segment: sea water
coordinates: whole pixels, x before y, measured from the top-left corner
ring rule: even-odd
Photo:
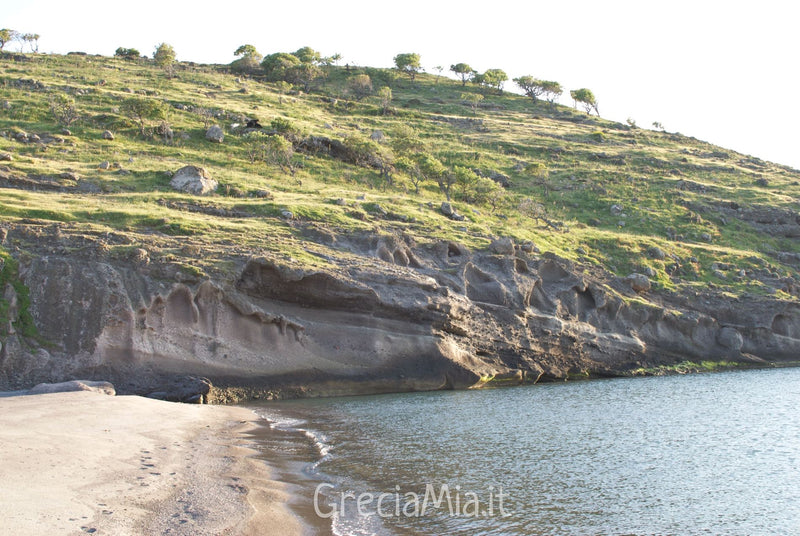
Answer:
[[[253,407],[274,429],[259,442],[268,457],[286,460],[285,470],[301,474],[298,508],[335,534],[594,535],[653,534],[800,535],[800,369],[776,369],[694,375],[589,381],[485,390],[435,392],[293,401]]]

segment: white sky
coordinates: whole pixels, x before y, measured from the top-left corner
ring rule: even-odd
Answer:
[[[505,1],[455,2],[408,0],[389,2],[342,0],[240,0],[229,4],[159,0],[117,2],[106,0],[21,0],[2,7],[0,27],[41,34],[40,51],[61,53],[76,51],[112,55],[117,47],[135,48],[150,56],[158,43],[166,42],[174,46],[179,60],[227,64],[240,44],[253,44],[263,54],[294,50],[307,45],[326,55],[341,53],[344,63],[388,68],[397,52],[418,52],[427,71],[465,61],[480,72],[493,67],[505,70],[511,78],[524,75],[559,81],[566,90],[562,102],[570,105],[568,90],[587,86],[596,95],[602,117],[623,122],[630,117],[640,126],[650,128],[653,121],[660,121],[668,131],[682,133],[761,158],[800,168],[800,109],[793,99],[800,77],[798,70],[800,5],[790,0],[731,1],[703,0],[569,0],[565,2]]]

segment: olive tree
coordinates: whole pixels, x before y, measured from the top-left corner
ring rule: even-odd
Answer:
[[[292,54],[299,59],[301,63],[317,64],[321,62],[323,58],[319,52],[315,50],[310,47],[306,46],[299,49]]]
[[[475,72],[468,63],[458,63],[450,66],[450,70],[460,76],[462,83],[463,88],[469,80],[474,76]]]
[[[160,101],[152,99],[137,97],[132,97],[124,101],[120,107],[120,111],[125,115],[137,122],[140,135],[145,136],[147,127],[150,121],[166,120],[169,108],[166,104]]]
[[[377,96],[381,104],[382,115],[386,115],[389,111],[393,96],[392,89],[386,86],[377,91]]]
[[[20,38],[23,42],[27,43],[30,48],[31,52],[38,53],[39,47],[38,40],[40,39],[40,35],[35,33],[25,33],[20,36]]]
[[[482,84],[489,87],[497,90],[499,94],[502,94],[504,82],[508,80],[507,74],[501,69],[489,69],[482,75],[481,80]]]
[[[421,70],[421,59],[419,54],[415,53],[402,53],[404,54],[399,54],[394,57],[394,61],[396,68],[400,71],[409,75],[412,81],[414,81],[417,73]]]
[[[115,52],[115,56],[131,60],[139,58],[141,55],[138,49],[134,48],[130,48],[118,47]]]
[[[5,28],[0,30],[0,51],[2,51],[5,45],[19,38],[19,33],[14,30]]]
[[[462,93],[461,96],[462,101],[469,103],[473,111],[473,114],[477,115],[477,110],[480,104],[484,100],[484,96],[478,93]]]
[[[372,94],[373,90],[372,80],[368,74],[359,74],[349,80],[348,85],[349,92],[355,97],[356,100],[360,101],[364,98]]]
[[[269,163],[280,167],[284,172],[288,172],[294,175],[295,170],[292,162],[292,158],[294,154],[294,149],[292,143],[284,137],[280,135],[269,135],[265,140],[262,148],[264,160]]]
[[[161,43],[156,49],[153,55],[156,64],[167,72],[168,76],[174,75],[174,65],[176,58],[175,50],[172,46],[166,43]]]
[[[418,161],[419,170],[426,179],[435,180],[437,183],[441,192],[445,195],[447,201],[450,202],[451,198],[451,190],[453,185],[456,181],[455,175],[448,170],[438,159],[428,154],[422,154]]]
[[[541,82],[543,90],[542,94],[552,107],[555,105],[555,101],[560,97],[563,92],[563,89],[559,82],[553,81],[548,81],[546,80]]]
[[[534,103],[537,102],[538,98],[542,95],[544,91],[541,81],[529,75],[525,75],[512,80],[522,89],[526,96],[531,97]]]
[[[237,48],[233,55],[240,58],[231,63],[232,70],[240,72],[252,72],[258,69],[263,57],[252,44],[246,44]]]
[[[53,93],[49,99],[49,107],[52,114],[57,123],[64,128],[68,128],[72,123],[76,121],[79,117],[75,101],[71,96],[63,93]]]
[[[571,90],[570,95],[574,102],[576,108],[578,103],[581,103],[588,114],[590,114],[593,109],[599,117],[598,103],[593,93],[588,88],[583,88],[575,90]]]

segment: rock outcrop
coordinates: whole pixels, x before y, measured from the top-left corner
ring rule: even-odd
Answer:
[[[645,301],[627,281],[592,271],[550,254],[538,255],[532,247],[518,248],[508,240],[498,240],[489,250],[473,252],[454,242],[419,244],[399,236],[376,237],[339,237],[335,245],[348,253],[335,260],[335,268],[320,269],[264,257],[242,258],[234,279],[177,280],[154,259],[147,263],[120,262],[104,257],[48,253],[27,256],[20,265],[20,277],[30,290],[30,311],[44,345],[10,332],[2,341],[0,352],[0,390],[28,388],[33,384],[80,377],[111,380],[119,392],[145,394],[158,398],[196,402],[226,401],[249,397],[308,396],[472,387],[494,378],[534,381],[565,379],[575,375],[617,375],[634,369],[687,360],[727,360],[753,362],[796,359],[800,352],[800,306],[771,297],[731,299],[709,295],[690,298],[649,292]]]
[[[217,190],[218,183],[204,168],[192,165],[188,165],[181,168],[175,172],[170,181],[170,186],[174,189],[183,192],[195,195],[207,195]]]

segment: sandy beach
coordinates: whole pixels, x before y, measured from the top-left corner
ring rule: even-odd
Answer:
[[[0,398],[0,532],[5,534],[114,535],[288,535],[305,533],[305,525],[286,506],[291,497],[286,485],[275,481],[267,463],[253,458],[244,434],[255,427],[255,415],[244,408],[170,403],[132,396],[111,396],[90,392],[74,392]]]

